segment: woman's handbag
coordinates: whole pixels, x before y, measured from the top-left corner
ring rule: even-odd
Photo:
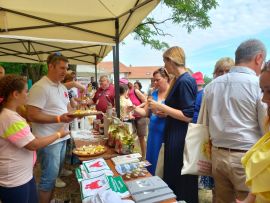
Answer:
[[[197,124],[191,123],[189,124],[187,134],[185,140],[184,154],[183,161],[183,167],[181,173],[182,175],[186,174],[197,175],[207,176],[211,176],[212,167],[211,160],[211,144],[208,126],[207,117],[206,103],[204,98],[203,98]]]

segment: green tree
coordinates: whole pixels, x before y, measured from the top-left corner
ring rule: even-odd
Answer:
[[[46,64],[37,64],[19,63],[12,63],[2,62],[0,65],[4,67],[5,69],[6,74],[14,74],[27,76],[28,79],[32,79],[33,83],[40,79],[42,76],[47,74],[48,69]]]
[[[169,47],[167,43],[159,40],[157,37],[171,35],[165,32],[160,26],[167,21],[169,21],[177,25],[181,25],[186,28],[189,33],[196,27],[204,29],[211,26],[211,22],[209,18],[208,13],[211,9],[215,9],[218,5],[217,0],[162,0],[162,4],[170,8],[171,9],[171,13],[169,17],[161,21],[159,21],[154,18],[150,17],[146,18],[143,22],[136,27],[134,31],[135,35],[134,39],[141,40],[143,45],[149,45],[153,48],[159,50]]]
[[[204,75],[204,78],[205,86],[210,83],[210,82],[214,79],[206,75]]]

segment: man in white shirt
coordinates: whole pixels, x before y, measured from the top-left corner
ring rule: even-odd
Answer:
[[[57,52],[48,56],[47,62],[48,66],[48,75],[44,77],[34,84],[29,93],[29,97],[27,103],[27,117],[32,123],[33,134],[37,134],[41,136],[45,136],[59,130],[63,125],[63,123],[68,123],[74,120],[67,115],[69,102],[68,91],[65,86],[61,84],[66,74],[68,66],[68,61],[64,56]],[[67,135],[65,138],[59,139],[50,145],[38,151],[41,165],[41,176],[39,186],[39,193],[40,203],[48,203],[50,202],[56,179],[63,163],[65,157],[66,145],[66,140],[70,138]]]
[[[219,77],[214,80],[206,87],[204,96],[206,100],[209,126],[209,131],[212,142],[212,171],[215,182],[216,203],[226,203],[235,202],[235,198],[244,199],[248,193],[248,189],[245,184],[245,173],[241,163],[241,158],[263,134],[264,119],[266,114],[266,109],[264,105],[261,101],[261,91],[259,85],[259,80],[258,76],[264,63],[266,56],[266,50],[264,44],[258,40],[248,40],[239,45],[235,53],[235,62],[236,66],[231,69],[229,73]]]

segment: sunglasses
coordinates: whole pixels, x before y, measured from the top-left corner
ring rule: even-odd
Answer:
[[[52,54],[51,53],[50,58],[48,62],[49,64],[53,62],[54,61],[58,60],[58,59],[63,57],[64,56],[60,53],[62,52],[56,52]]]

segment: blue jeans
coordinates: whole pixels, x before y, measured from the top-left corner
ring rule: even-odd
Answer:
[[[37,191],[36,188],[35,180],[33,177],[30,181],[20,186],[9,188],[0,186],[0,199],[2,202],[3,203],[38,203]]]
[[[51,191],[54,189],[55,185],[56,178],[57,178],[61,170],[62,166],[64,162],[66,150],[66,141],[62,141],[62,142],[57,143],[38,150],[38,157],[40,161],[41,169],[41,174],[39,186],[39,190],[44,191]]]

